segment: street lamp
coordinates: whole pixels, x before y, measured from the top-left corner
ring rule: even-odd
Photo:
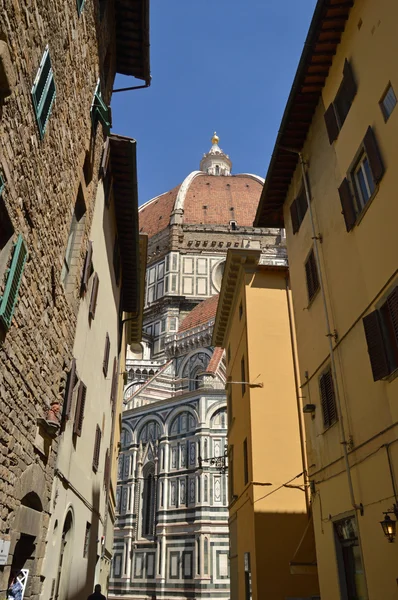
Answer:
[[[384,513],[384,520],[380,522],[384,534],[390,543],[394,542],[396,534],[396,521],[392,519],[389,515],[389,513],[394,513],[396,516],[396,507],[394,504],[394,510],[390,511]]]

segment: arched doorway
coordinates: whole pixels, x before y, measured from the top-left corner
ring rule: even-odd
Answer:
[[[69,510],[66,516],[61,539],[61,543],[56,584],[55,589],[55,600],[65,600],[67,597],[70,571],[70,567],[73,548],[73,514],[71,510]]]

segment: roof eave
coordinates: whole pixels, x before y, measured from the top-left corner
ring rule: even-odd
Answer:
[[[133,76],[144,81],[148,87],[151,81],[150,70],[150,40],[149,17],[149,0],[115,0],[115,27],[116,49],[116,72],[124,75]]]

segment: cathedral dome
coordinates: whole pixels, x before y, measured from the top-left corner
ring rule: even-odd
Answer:
[[[211,150],[202,158],[200,166],[201,170],[190,173],[181,184],[169,191],[150,200],[139,208],[140,232],[152,237],[159,233],[175,222],[188,225],[228,225],[231,221],[240,226],[252,226],[265,179],[251,174],[230,175],[232,164],[228,156],[218,146],[219,137],[214,133]]]

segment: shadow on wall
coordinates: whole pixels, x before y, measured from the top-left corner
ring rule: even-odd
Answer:
[[[291,575],[289,564],[293,559],[308,524],[308,516],[304,513],[265,513],[257,512],[254,517],[255,521],[255,531],[257,566],[257,580],[258,598],[271,597],[276,600],[282,600],[286,597],[307,597],[316,596],[320,593],[317,574],[306,575],[300,574]],[[309,559],[316,560],[315,545]]]

